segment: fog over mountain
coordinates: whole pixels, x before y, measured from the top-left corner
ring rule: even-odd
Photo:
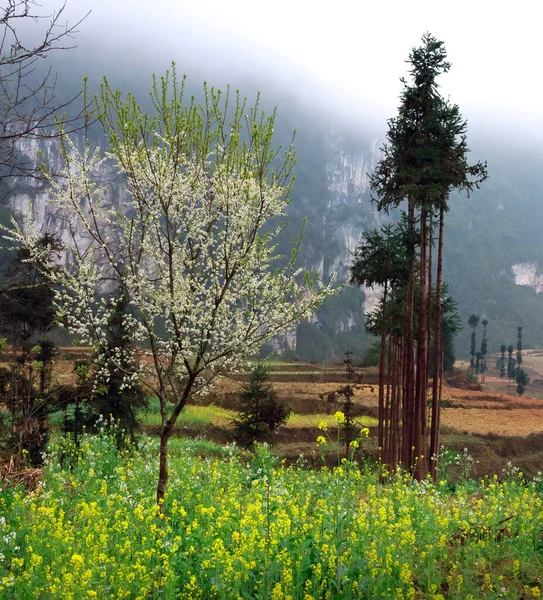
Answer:
[[[153,5],[139,1],[70,1],[65,16],[73,22],[91,9],[76,38],[77,48],[55,55],[54,67],[59,73],[59,92],[67,96],[80,90],[82,77],[88,74],[91,90],[95,91],[105,74],[116,88],[132,92],[145,103],[153,71],[161,75],[175,60],[179,74],[187,74],[189,91],[197,93],[203,80],[223,89],[228,83],[252,99],[260,90],[264,109],[278,105],[278,138],[285,142],[291,129],[297,128],[298,163],[291,210],[293,228],[306,216],[308,221],[301,259],[306,267],[320,270],[325,278],[336,269],[344,280],[361,230],[377,226],[381,218],[369,201],[368,176],[379,157],[379,148],[385,140],[387,118],[395,116],[402,86],[400,78],[408,76],[406,58],[426,30],[445,42],[452,69],[440,79],[442,94],[458,105],[467,121],[471,161],[488,160],[490,180],[469,198],[454,195],[447,221],[445,275],[457,300],[464,325],[471,311],[489,317],[490,347],[513,341],[517,325],[525,325],[525,343],[543,345],[543,326],[535,322],[543,307],[539,279],[543,271],[543,245],[541,241],[543,180],[540,167],[543,156],[543,127],[537,61],[539,32],[532,2],[520,2],[506,12],[487,0],[475,3],[457,2],[452,10],[431,1],[362,3],[351,0],[334,3],[278,0],[268,7],[244,0],[162,1]],[[336,304],[323,310],[312,332],[302,328],[301,337],[310,337],[309,345],[332,348],[322,359],[355,344],[360,352],[369,343],[363,332],[363,295],[351,289],[343,292]],[[458,339],[459,355],[467,352],[467,333]],[[57,6],[53,0],[44,1],[44,10]]]
[[[351,120],[384,120],[394,114],[401,85],[399,78],[406,75],[408,53],[426,30],[445,42],[453,69],[441,79],[442,93],[460,105],[466,117],[480,119],[490,126],[507,121],[509,129],[521,128],[521,135],[529,134],[541,142],[542,120],[539,102],[540,84],[538,77],[539,35],[534,3],[526,0],[517,3],[514,10],[502,8],[487,0],[474,3],[462,0],[451,10],[429,0],[407,3],[397,0],[369,4],[346,0],[335,3],[279,0],[270,5],[242,0],[232,0],[226,3],[219,0],[163,0],[152,5],[141,0],[95,1],[73,0],[67,6],[66,18],[74,20],[91,8],[91,14],[81,26],[77,40],[78,48],[71,52],[78,61],[92,63],[94,75],[111,74],[116,70],[141,76],[153,70],[162,71],[174,59],[181,71],[199,79],[204,76],[217,85],[252,80],[262,86],[266,84],[339,112],[347,112]],[[46,0],[44,9],[56,6],[54,0]]]

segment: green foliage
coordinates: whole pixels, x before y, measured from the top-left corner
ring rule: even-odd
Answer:
[[[471,461],[466,453],[440,453],[445,477],[435,485],[427,481],[416,484],[400,473],[383,475],[381,470],[358,469],[354,462],[323,470],[281,466],[261,447],[252,461],[233,447],[206,447],[198,440],[172,440],[172,481],[161,518],[154,499],[152,464],[157,451],[156,442],[144,438],[137,451],[117,452],[114,436],[106,434],[84,437],[79,451],[70,443],[53,448],[43,471],[43,485],[35,491],[3,486],[0,492],[0,553],[0,597],[5,598],[130,598],[194,600],[198,598],[253,598],[257,600],[306,597],[356,600],[366,598],[435,598],[439,589],[446,597],[494,600],[501,594],[510,598],[538,598],[543,570],[541,543],[543,528],[541,478],[531,481],[512,471],[504,483],[492,478],[474,482],[470,474]]]
[[[515,378],[516,369],[516,365],[515,360],[513,356],[514,348],[512,344],[507,347],[508,356],[507,369],[507,374],[509,381]]]
[[[469,165],[467,161],[468,149],[466,139],[467,122],[463,120],[457,105],[453,105],[439,95],[436,80],[440,74],[448,72],[451,64],[446,61],[446,51],[443,43],[428,33],[423,35],[421,46],[413,49],[409,57],[410,71],[414,83],[409,86],[405,80],[397,116],[388,121],[387,143],[384,148],[384,155],[371,178],[371,187],[378,197],[378,209],[387,211],[398,206],[409,196],[416,207],[446,208],[451,190],[461,190],[469,192],[487,178],[486,164]]]
[[[381,344],[380,340],[375,340],[363,356],[361,365],[362,367],[377,366],[379,363],[380,358]]]
[[[456,354],[454,341],[456,336],[457,331],[453,331],[450,327],[443,327],[442,331],[443,333],[443,368],[444,372],[449,372],[453,370],[456,359]]]
[[[517,369],[519,369],[521,364],[522,364],[522,327],[518,327],[517,330],[518,337],[516,359]]]
[[[7,414],[2,416],[4,423],[0,430],[0,445],[10,453],[26,453],[31,463],[37,465],[41,464],[43,451],[49,436],[49,416],[56,408],[59,400],[57,390],[52,388],[51,383],[53,359],[56,353],[56,344],[45,336],[55,327],[52,284],[50,279],[51,269],[42,270],[40,260],[35,260],[26,248],[19,248],[8,263],[0,289],[0,333],[5,336],[2,351],[7,351],[7,341],[11,346],[11,352],[5,363],[0,369],[0,402],[7,410]],[[38,253],[49,260],[54,260],[62,249],[62,243],[56,235],[44,233],[36,241]]]
[[[389,288],[407,281],[408,267],[408,257],[413,251],[413,244],[409,244],[409,239],[403,223],[395,226],[386,225],[379,230],[373,230],[362,233],[361,242],[356,251],[354,261],[350,270],[352,284],[372,286],[377,285]]]
[[[251,368],[249,381],[241,389],[238,395],[239,411],[237,415],[232,421],[236,436],[244,445],[249,445],[255,441],[269,439],[270,435],[287,422],[290,415],[290,409],[278,399],[277,394],[269,380],[270,369],[266,363],[259,361]]]
[[[359,289],[352,287],[344,286],[334,296],[328,297],[316,312],[316,323],[306,321],[300,324],[297,329],[296,354],[299,360],[308,361],[328,361],[336,357],[340,357],[345,347],[350,347],[355,355],[361,356],[369,345],[371,341],[364,329],[364,315],[362,310],[364,299],[364,293]]]
[[[517,384],[516,392],[520,395],[518,396],[522,396],[525,390],[526,384],[527,386],[530,380],[529,377],[525,371],[521,368],[517,368],[516,371],[515,380]]]
[[[507,350],[506,344],[502,344],[500,348],[501,355],[499,359],[498,358],[497,366],[499,369],[500,373],[500,377],[503,378],[505,377],[506,369],[506,359],[505,354]]]

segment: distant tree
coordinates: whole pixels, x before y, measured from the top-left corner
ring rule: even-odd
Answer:
[[[518,337],[517,346],[516,361],[517,369],[519,369],[522,362],[522,327],[518,327],[517,329],[517,333]]]
[[[482,355],[480,351],[477,351],[475,357],[475,374],[478,379],[479,374],[481,371],[481,359]]]
[[[515,377],[517,385],[517,392],[521,397],[524,392],[526,387],[530,380],[528,374],[521,368],[516,369],[516,377]]]
[[[506,358],[505,354],[507,350],[506,344],[502,344],[500,349],[501,355],[500,359],[499,360],[499,365],[500,377],[504,379],[506,372]]]
[[[483,326],[483,331],[480,352],[481,356],[480,360],[480,364],[481,380],[484,384],[485,379],[485,375],[488,368],[487,365],[487,361],[486,357],[488,348],[487,335],[487,330],[488,320],[484,318],[481,322]]]
[[[24,356],[28,353],[42,335],[55,325],[55,312],[53,304],[54,291],[50,282],[56,268],[55,263],[63,249],[63,245],[58,236],[48,233],[40,233],[35,240],[36,255],[34,255],[26,248],[20,247],[10,262],[0,286],[0,333],[5,336],[10,344],[18,348]]]
[[[471,337],[471,342],[470,353],[471,357],[470,362],[470,370],[471,374],[474,374],[475,370],[476,340],[476,328],[479,322],[479,316],[475,314],[471,314],[468,320],[468,325],[472,328]]]
[[[507,375],[510,383],[514,378],[515,380],[516,372],[515,360],[513,356],[514,348],[512,344],[507,347],[508,356],[507,371]]]
[[[456,355],[454,341],[456,335],[459,329],[458,327],[452,328],[449,326],[448,319],[444,318],[443,341],[443,371],[447,373],[453,370],[456,359]]]
[[[269,365],[261,361],[255,364],[250,372],[249,381],[243,385],[238,395],[239,409],[237,414],[232,421],[236,436],[244,445],[249,445],[253,442],[268,439],[270,435],[287,422],[291,411],[279,398],[269,379],[270,372]]]

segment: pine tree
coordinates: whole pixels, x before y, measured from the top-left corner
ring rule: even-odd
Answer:
[[[247,445],[260,440],[268,439],[271,434],[287,422],[291,411],[285,404],[279,401],[277,393],[269,380],[270,369],[267,363],[260,361],[251,369],[249,381],[242,387],[238,395],[239,405],[238,413],[232,422],[238,439]]]
[[[101,353],[95,357],[94,368],[92,376],[94,393],[90,402],[96,419],[102,416],[108,426],[114,429],[118,448],[123,447],[127,438],[135,442],[135,434],[138,424],[138,411],[145,408],[148,404],[147,399],[140,385],[136,384],[129,388],[124,383],[125,374],[131,370],[134,347],[127,327],[126,318],[128,307],[126,295],[119,288],[110,298],[110,302],[114,303],[114,308],[109,316],[105,342]]]

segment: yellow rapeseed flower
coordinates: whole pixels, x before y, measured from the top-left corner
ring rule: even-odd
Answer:
[[[338,410],[335,414],[335,419],[337,424],[343,424],[345,421],[345,416],[343,412],[339,411]]]

